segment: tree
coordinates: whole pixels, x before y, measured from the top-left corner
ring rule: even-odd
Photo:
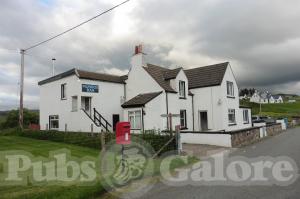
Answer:
[[[5,120],[1,125],[1,128],[11,128],[18,127],[19,125],[19,110],[11,110],[10,113],[9,111]],[[29,124],[38,124],[39,122],[39,116],[38,112],[33,111],[26,109],[24,109],[24,127],[28,127]]]

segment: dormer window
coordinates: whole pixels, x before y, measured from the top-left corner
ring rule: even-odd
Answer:
[[[185,83],[185,81],[179,81],[179,97],[182,98],[186,98]]]

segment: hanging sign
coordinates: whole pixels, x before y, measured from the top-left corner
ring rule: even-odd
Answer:
[[[96,93],[100,92],[99,91],[98,85],[83,84],[82,85],[82,92]]]

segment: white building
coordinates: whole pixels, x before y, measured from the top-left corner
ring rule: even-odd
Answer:
[[[98,132],[102,129],[114,130],[115,124],[119,121],[130,121],[132,130],[139,132],[145,130],[165,130],[170,129],[170,122],[173,130],[176,125],[180,125],[183,131],[226,131],[242,129],[251,127],[251,110],[247,108],[241,108],[239,104],[238,87],[229,62],[186,70],[182,68],[170,69],[146,63],[140,47],[136,47],[135,52],[132,58],[130,71],[127,76],[119,76],[90,72],[74,69],[39,82],[40,90],[40,124],[42,130],[49,129],[68,131]],[[167,114],[174,114],[171,121],[166,118]]]
[[[283,99],[282,96],[278,95],[271,95],[269,99],[269,103],[283,103]]]
[[[255,92],[250,99],[250,102],[265,104],[274,103],[283,103],[283,100],[282,96],[278,95],[273,95],[268,92],[260,92],[256,90]]]

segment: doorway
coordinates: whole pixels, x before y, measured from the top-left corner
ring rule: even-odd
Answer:
[[[199,111],[199,130],[202,131],[207,131],[208,129],[208,116],[207,111]]]
[[[113,123],[113,131],[116,131],[116,124],[120,121],[120,117],[119,114],[113,114],[113,119],[112,117]]]
[[[90,97],[86,97],[82,96],[81,99],[81,108],[85,111],[90,115],[91,115],[91,102],[92,98]]]

